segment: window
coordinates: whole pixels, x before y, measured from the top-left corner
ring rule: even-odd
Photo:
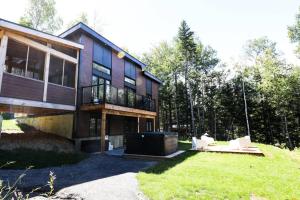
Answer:
[[[148,79],[146,79],[146,93],[148,96],[152,96],[152,81]]]
[[[9,38],[8,42],[4,71],[10,73],[21,76],[25,76],[31,78],[37,79],[39,80],[43,80],[44,69],[45,57],[45,53],[33,48],[10,39]]]
[[[106,74],[110,75],[111,74],[111,70],[105,67],[94,62],[93,65],[93,69],[95,69]]]
[[[57,57],[51,55],[50,60],[49,73],[49,77],[48,81],[51,83],[62,85],[62,81],[63,71],[64,60]]]
[[[98,43],[94,43],[93,60],[98,63],[108,68],[111,68],[112,54],[111,50]]]
[[[151,132],[152,130],[152,124],[153,124],[152,120],[147,119],[146,124],[146,130],[147,132]]]
[[[133,80],[129,78],[125,77],[125,82],[129,83],[130,84],[135,85],[136,84],[135,80]]]
[[[135,99],[136,95],[135,90],[134,90],[130,88],[126,87],[127,98],[126,103],[127,101],[127,106],[131,107],[135,107]]]
[[[136,67],[133,63],[126,61],[125,62],[125,76],[134,80],[136,79]]]

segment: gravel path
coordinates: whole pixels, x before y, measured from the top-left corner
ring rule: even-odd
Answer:
[[[55,185],[55,189],[57,192],[53,199],[86,199],[90,200],[97,199],[107,199],[111,200],[120,199],[129,200],[140,199],[144,199],[143,195],[139,190],[137,181],[135,177],[137,172],[143,169],[147,168],[156,164],[156,162],[133,160],[129,160],[119,157],[97,154],[99,155],[92,155],[87,159],[77,164],[58,167],[38,169],[33,169],[26,172],[26,176],[22,180],[18,187],[25,191],[29,191],[34,188],[47,184],[49,177],[49,172],[52,171],[56,176]],[[0,179],[12,183],[18,176],[24,172],[24,170],[0,170]],[[33,199],[41,199],[41,197],[37,197]]]

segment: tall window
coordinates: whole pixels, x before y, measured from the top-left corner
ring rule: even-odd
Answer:
[[[132,85],[136,85],[136,67],[133,63],[126,61],[125,62],[125,80],[124,78],[125,83],[128,83]]]
[[[25,76],[31,78],[39,80],[43,80],[44,76],[45,53],[36,49],[23,44],[11,39],[8,40],[8,41],[6,57],[4,69],[4,71],[13,74],[21,76]]]
[[[98,71],[106,74],[109,75],[111,74],[111,70],[105,67],[94,62],[93,64],[93,68],[94,70],[98,70]]]
[[[148,97],[152,97],[152,81],[148,79],[146,79],[146,93]]]
[[[112,53],[110,49],[105,47],[104,46],[100,44],[95,42],[94,44],[93,59],[95,62],[99,64],[105,66],[103,67],[111,68],[112,58]]]

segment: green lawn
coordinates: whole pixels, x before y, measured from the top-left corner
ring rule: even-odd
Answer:
[[[162,162],[146,171],[138,174],[138,178],[142,191],[151,199],[220,199],[249,199],[250,195],[272,200],[275,199],[300,199],[300,151],[289,152],[288,150],[283,150],[272,146],[258,144],[259,148],[266,154],[266,157],[259,157],[248,155],[244,155],[196,152],[189,151],[174,159]],[[188,142],[181,142],[179,148],[188,149]]]
[[[33,168],[41,168],[53,166],[60,166],[66,164],[73,164],[78,162],[88,157],[86,156],[88,155],[81,153],[59,153],[50,151],[46,151],[25,149],[17,149],[19,150],[7,151],[0,150],[0,166],[2,166],[2,168],[11,169],[24,169],[30,166],[33,166]],[[14,163],[7,165],[5,164],[9,162],[14,162]]]
[[[3,131],[8,130],[14,130],[21,131],[20,127],[18,125],[16,120],[15,119],[12,119],[8,120],[3,120],[2,125],[2,129]]]

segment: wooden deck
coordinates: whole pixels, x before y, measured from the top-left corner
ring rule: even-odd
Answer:
[[[174,158],[175,157],[180,155],[186,151],[180,150],[177,151],[172,154],[165,156],[156,156],[150,155],[134,154],[126,154],[122,155],[126,158],[131,159],[136,159],[149,160],[160,161]]]
[[[233,149],[231,148],[227,145],[217,145],[213,146],[207,146],[209,147],[203,150],[199,149],[198,151],[210,152],[223,153],[228,153],[241,154],[245,154],[259,156],[264,156],[263,152],[257,147],[252,147],[240,149]]]

